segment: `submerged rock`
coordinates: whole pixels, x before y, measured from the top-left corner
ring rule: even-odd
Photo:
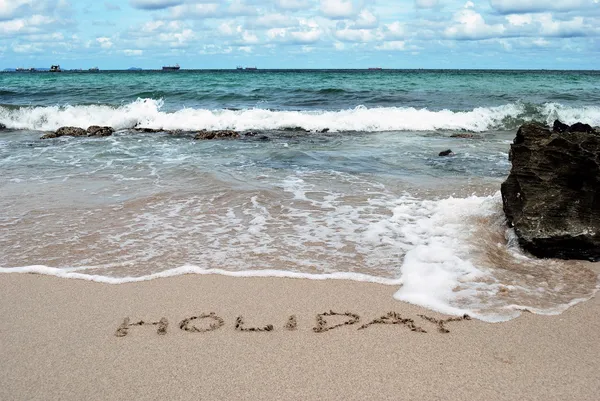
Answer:
[[[89,126],[87,130],[88,136],[111,136],[114,131],[115,130],[111,127],[107,126]]]
[[[450,135],[451,138],[455,138],[472,139],[480,139],[481,137],[482,136],[470,133],[458,133]]]
[[[449,156],[454,155],[454,154],[451,149],[446,149],[448,150],[443,151],[438,154],[438,156]]]
[[[208,131],[204,130],[197,133],[193,138],[197,140],[220,139],[227,139],[238,138],[241,136],[238,132],[230,130],[226,130]]]
[[[513,226],[521,246],[535,256],[569,259],[577,259],[600,260],[600,133],[589,129],[590,125],[578,123],[566,128],[564,124],[555,122],[552,133],[546,126],[536,123],[528,123],[521,126],[511,147],[509,159],[512,163],[511,173],[501,187],[503,206],[509,225]]]

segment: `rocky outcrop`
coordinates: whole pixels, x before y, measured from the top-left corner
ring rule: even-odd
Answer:
[[[111,127],[107,126],[95,126],[95,125],[87,128],[88,137],[89,136],[111,136],[115,130]]]
[[[1,123],[0,124],[0,131],[5,130],[6,130],[7,126]]]
[[[240,134],[235,131],[228,130],[208,131],[204,130],[197,133],[194,137],[194,139],[198,140],[221,139],[228,139],[239,138]]]
[[[57,131],[47,133],[42,136],[41,139],[47,139],[56,138],[64,136],[82,137],[87,136],[110,136],[114,131],[113,127],[103,126],[91,126],[86,130],[82,128],[76,127],[67,126],[59,128]]]
[[[454,154],[451,149],[449,149],[439,152],[438,156],[450,156],[454,155]]]
[[[83,136],[87,136],[87,131],[84,129],[76,127],[67,126],[65,127],[60,127],[57,131],[48,133],[42,136],[41,139],[45,139],[56,138],[64,136],[73,136],[78,137]]]
[[[535,256],[569,259],[577,259],[600,260],[600,134],[586,124],[579,123],[569,126],[556,121],[552,131],[539,123],[528,123],[520,127],[511,147],[509,158],[513,165],[510,174],[501,187],[503,206],[509,225],[513,226],[521,246]]]

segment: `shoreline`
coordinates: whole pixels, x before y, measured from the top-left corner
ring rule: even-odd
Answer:
[[[5,351],[0,376],[0,399],[290,399],[485,399],[489,400],[530,399],[592,399],[599,393],[600,347],[598,342],[600,302],[597,296],[556,316],[526,314],[505,323],[486,323],[473,319],[445,323],[448,333],[441,333],[438,325],[418,315],[440,320],[450,318],[426,309],[392,299],[395,286],[340,280],[303,280],[287,278],[237,278],[218,275],[184,275],[148,281],[115,285],[29,274],[0,274],[0,317],[0,343]],[[131,323],[167,320],[166,335],[156,334],[160,325],[130,327],[124,337],[114,335],[127,316]],[[327,327],[340,324],[338,328],[315,333],[319,314],[331,311],[351,314],[347,316],[321,316]],[[235,329],[237,318],[242,317],[244,329],[273,326],[273,330],[249,332]],[[390,323],[395,319],[389,312],[397,313],[395,324],[372,324],[360,330],[356,329],[380,317],[380,323]],[[296,316],[296,330],[285,329],[291,315]],[[413,325],[426,331],[411,330],[410,323],[399,319],[412,319]],[[354,324],[342,324],[353,319],[354,314],[361,319]],[[222,320],[223,325],[208,315],[212,312]]]

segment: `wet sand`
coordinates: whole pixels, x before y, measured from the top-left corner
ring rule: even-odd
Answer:
[[[600,393],[600,300],[596,297],[557,316],[540,316],[527,313],[507,323],[492,324],[474,320],[461,320],[443,324],[446,330],[419,315],[441,320],[449,317],[392,299],[397,287],[366,283],[273,278],[240,278],[188,275],[137,283],[114,285],[28,274],[0,274],[0,347],[2,354],[0,369],[0,400],[75,400],[90,399],[107,400],[156,399],[179,400],[267,400],[413,400],[594,400]],[[123,327],[126,316],[132,325],[142,320],[161,324]],[[332,310],[349,316],[316,315]],[[358,328],[383,316],[380,323]],[[236,318],[242,317],[243,324],[236,330]],[[326,329],[316,333],[314,327]],[[248,331],[254,327],[264,331]]]

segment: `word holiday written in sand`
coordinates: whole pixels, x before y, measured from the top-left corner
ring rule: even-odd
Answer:
[[[311,329],[316,333],[322,333],[345,326],[355,325],[360,322],[360,316],[354,313],[348,312],[341,313],[330,311],[316,315],[316,325]],[[225,320],[212,312],[186,318],[177,325],[183,331],[194,333],[200,333],[218,330],[225,325]],[[358,330],[364,330],[373,325],[384,324],[404,326],[413,332],[422,333],[428,333],[421,327],[416,325],[414,320],[410,318],[404,318],[396,312],[390,312],[358,327]],[[128,335],[131,328],[138,326],[156,326],[158,335],[166,335],[169,324],[167,319],[163,317],[157,322],[146,322],[142,320],[133,323],[127,316],[116,330],[115,335],[120,338]],[[470,316],[466,315],[444,319],[438,319],[424,315],[417,315],[422,319],[435,325],[439,333],[447,333],[451,332],[445,327],[446,323],[470,320]],[[264,326],[252,327],[247,326],[243,317],[239,315],[235,321],[234,330],[242,332],[270,332],[276,329],[271,323]],[[297,320],[295,315],[291,315],[283,326],[284,330],[292,331],[297,329]],[[345,318],[343,322],[336,324],[329,324],[327,317],[338,316]]]

